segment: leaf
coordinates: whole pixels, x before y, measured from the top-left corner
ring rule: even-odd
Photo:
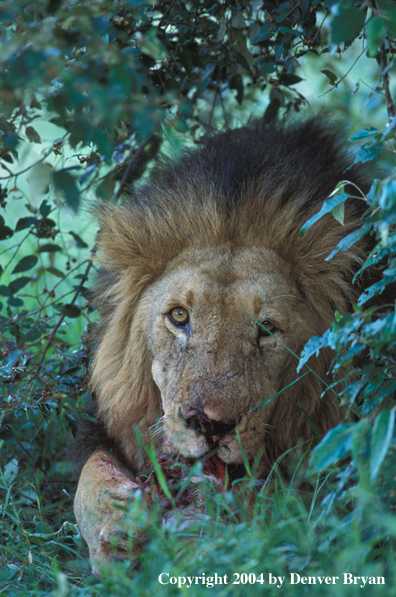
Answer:
[[[51,211],[51,205],[49,205],[46,199],[44,199],[39,208],[39,211],[41,215],[45,218]]]
[[[41,143],[41,140],[39,135],[35,129],[31,126],[27,126],[25,131],[28,138],[30,142],[39,143]]]
[[[259,31],[257,34],[251,41],[254,44],[270,39],[274,34],[276,31],[276,26],[273,24],[266,21],[263,26]]]
[[[279,32],[286,33],[290,34],[294,36],[298,36],[302,38],[304,36],[297,30],[293,30],[288,27],[284,26],[280,26],[278,29]]]
[[[244,29],[246,27],[246,23],[244,18],[242,14],[241,13],[237,13],[232,19],[231,22],[231,26],[234,28],[240,29]]]
[[[36,523],[35,528],[36,533],[44,535],[49,535],[54,534],[54,530],[53,529],[48,523],[41,521],[40,521]]]
[[[349,196],[349,193],[341,193],[324,201],[321,210],[313,216],[301,227],[299,235],[300,237],[304,236],[306,230],[311,226],[324,215],[332,211],[337,206],[344,203]]]
[[[366,11],[355,8],[348,8],[344,9],[340,3],[337,6],[338,13],[333,18],[331,23],[332,35],[331,33],[332,42],[337,45],[343,42],[351,42],[356,38],[362,29],[365,23]]]
[[[348,141],[352,142],[378,133],[378,129],[371,127],[366,127],[362,129],[361,129],[350,137],[349,136]]]
[[[354,231],[341,240],[336,247],[324,261],[330,261],[339,251],[347,251],[366,234],[370,231],[373,225],[369,222],[365,222],[363,226],[359,229]]]
[[[323,69],[321,72],[329,79],[332,84],[336,83],[336,82],[338,79],[337,75],[331,71],[327,69]]]
[[[281,107],[281,101],[276,96],[275,98],[271,100],[266,109],[263,118],[264,123],[266,124],[273,121],[277,116]]]
[[[32,279],[33,278],[23,276],[21,277],[16,279],[9,284],[9,288],[12,294],[16,293],[28,284]]]
[[[28,255],[30,256],[23,257],[18,263],[12,272],[12,274],[23,272],[31,269],[36,265],[38,260],[37,256],[33,255]]]
[[[297,372],[299,372],[308,360],[314,355],[318,356],[321,349],[325,347],[335,348],[334,343],[334,333],[331,329],[327,329],[323,336],[315,336],[311,337],[305,345],[300,357],[299,363],[297,367]]]
[[[360,481],[360,484],[368,489],[370,485],[368,470],[368,463],[370,452],[370,445],[372,428],[368,419],[362,419],[354,425],[352,437],[351,452],[352,458],[358,472]]]
[[[381,412],[376,418],[373,429],[371,441],[370,468],[370,479],[373,484],[378,474],[381,465],[388,451],[392,439],[395,421],[395,410]]]
[[[32,225],[36,222],[36,218],[34,217],[23,217],[18,220],[15,230],[16,231],[24,230]]]
[[[13,297],[8,298],[7,300],[7,304],[11,306],[18,307],[22,306],[24,303],[22,299],[21,298],[17,298],[12,296]]]
[[[53,182],[55,187],[62,192],[65,198],[67,205],[77,212],[79,206],[80,198],[80,193],[77,187],[76,182],[72,175],[70,174],[69,169],[64,169],[53,172]]]
[[[335,219],[343,226],[345,226],[344,225],[345,203],[340,203],[339,205],[335,206],[332,210],[332,214]]]
[[[394,282],[395,280],[393,276],[389,277],[386,276],[379,281],[380,282],[375,283],[366,289],[361,295],[358,300],[357,305],[361,306],[373,297],[381,294],[387,285]]]
[[[49,243],[39,247],[38,251],[39,253],[43,253],[46,252],[51,253],[62,250],[62,249],[63,248],[58,245]]]
[[[368,20],[365,30],[365,36],[367,40],[368,48],[367,55],[370,57],[375,57],[384,38],[385,28],[385,24],[383,20],[377,17],[373,17]]]
[[[63,273],[58,269],[52,266],[51,266],[47,268],[47,271],[59,278],[64,278],[65,276],[65,274]]]
[[[88,246],[88,244],[83,241],[80,236],[73,232],[74,231],[69,231],[69,232],[73,237],[76,242],[77,247],[82,248],[87,248]]]
[[[346,457],[350,453],[352,442],[352,435],[355,425],[352,423],[343,423],[328,432],[319,445],[316,446],[312,452],[310,460],[310,466],[318,472],[327,468],[339,460]]]
[[[57,309],[66,316],[70,318],[76,318],[80,316],[81,314],[81,309],[77,305],[71,304],[57,304]]]
[[[280,79],[280,83],[283,85],[288,86],[294,85],[302,81],[303,79],[297,75],[295,75],[291,73],[286,73],[282,75]]]
[[[2,216],[0,216],[0,240],[4,240],[9,238],[13,236],[14,232],[9,227],[5,225],[5,222]]]
[[[150,29],[143,38],[140,44],[141,51],[156,60],[162,60],[166,58],[167,54],[166,49],[160,41],[157,36],[157,29]]]
[[[353,164],[360,163],[364,163],[372,160],[376,158],[384,147],[383,143],[378,143],[378,144],[363,146],[358,153],[355,158]]]
[[[98,185],[96,189],[96,193],[98,197],[105,200],[109,200],[112,196],[114,192],[116,182],[114,178],[108,177],[107,177]]]

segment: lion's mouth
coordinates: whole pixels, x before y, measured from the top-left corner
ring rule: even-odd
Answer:
[[[219,445],[209,450],[202,456],[198,458],[190,456],[182,456],[179,451],[168,439],[163,442],[163,448],[167,456],[162,455],[159,459],[166,459],[168,464],[171,462],[190,468],[197,462],[202,462],[202,474],[209,477],[213,477],[226,489],[230,489],[232,483],[240,479],[246,479],[247,473],[244,464],[233,464],[224,462],[219,456],[218,453],[223,446]]]

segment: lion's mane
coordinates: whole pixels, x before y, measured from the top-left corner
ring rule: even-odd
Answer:
[[[101,226],[98,257],[102,269],[96,291],[96,302],[102,317],[99,327],[98,346],[92,372],[92,387],[97,397],[98,417],[106,435],[114,440],[132,466],[139,466],[133,428],[136,424],[147,440],[149,427],[161,416],[160,393],[152,378],[150,352],[139,322],[134,316],[144,290],[161,275],[168,263],[183,250],[190,247],[224,246],[249,248],[265,246],[277,252],[284,261],[292,264],[299,290],[312,309],[317,334],[323,333],[333,319],[335,311],[343,313],[349,310],[361,291],[361,281],[353,285],[351,280],[363,261],[370,239],[364,238],[346,252],[340,251],[331,260],[325,260],[343,237],[360,226],[366,203],[360,198],[349,198],[345,205],[345,226],[340,225],[331,214],[321,218],[300,239],[299,234],[302,225],[319,210],[339,181],[346,178],[359,186],[364,183],[354,169],[346,171],[351,159],[339,148],[336,131],[314,119],[302,123],[269,125],[256,124],[204,138],[198,148],[186,150],[178,163],[164,157],[154,170],[149,182],[129,194],[119,207],[103,202],[94,207]],[[308,375],[284,393],[275,410],[266,447],[267,458],[272,461],[291,444],[311,436],[311,430],[305,414],[294,406],[299,401],[322,433],[340,421],[340,412],[331,395],[320,399],[324,387],[314,375]],[[323,351],[315,362],[315,370],[326,379],[331,359],[331,353]]]

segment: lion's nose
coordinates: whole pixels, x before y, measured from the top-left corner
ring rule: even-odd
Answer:
[[[186,415],[184,416],[180,413],[184,419],[187,426],[188,427],[207,437],[213,438],[214,436],[222,437],[234,429],[236,425],[236,421],[229,424],[222,423],[222,422],[210,419],[205,413],[203,409],[198,407],[188,407],[186,410]]]

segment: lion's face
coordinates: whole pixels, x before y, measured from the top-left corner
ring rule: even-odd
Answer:
[[[282,396],[269,400],[296,377],[297,360],[286,346],[297,354],[313,332],[310,311],[300,294],[289,267],[272,251],[264,248],[231,250],[218,248],[185,250],[170,263],[163,275],[145,291],[136,314],[143,323],[152,358],[152,376],[161,393],[166,437],[177,451],[186,456],[199,457],[219,444],[219,457],[226,463],[242,463],[238,437],[250,461],[265,445],[265,433],[269,432],[271,413]],[[262,322],[272,335],[260,327],[258,322]],[[266,405],[253,410],[257,405],[267,401]]]

